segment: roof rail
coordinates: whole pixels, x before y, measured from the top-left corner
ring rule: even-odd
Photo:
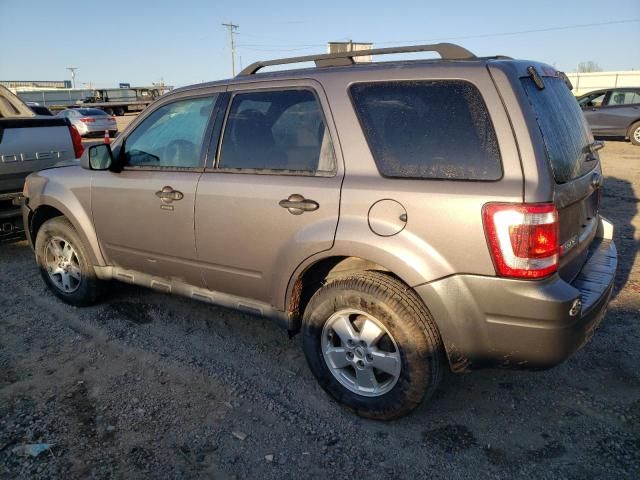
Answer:
[[[241,71],[237,76],[243,76],[255,74],[259,70],[268,66],[307,62],[314,61],[317,67],[341,66],[354,65],[354,57],[376,55],[405,53],[422,52],[437,52],[443,60],[472,60],[477,58],[473,53],[458,45],[450,43],[438,43],[438,44],[383,48],[324,54],[295,57],[256,62],[250,65]]]

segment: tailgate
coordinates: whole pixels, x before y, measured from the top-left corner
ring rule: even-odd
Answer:
[[[602,179],[599,157],[592,149],[594,140],[583,114],[574,96],[565,83],[552,68],[542,68],[539,73],[544,84],[543,89],[533,76],[522,77],[521,82],[535,113],[545,146],[546,155],[555,178],[554,199],[559,215],[561,255],[559,273],[565,280],[572,281],[579,272],[588,256],[588,249],[596,235]],[[548,74],[543,76],[543,71]]]
[[[30,118],[10,118],[0,119],[0,192],[21,191],[24,179],[31,172],[52,166],[58,162],[75,158],[72,140],[66,118],[32,117]]]

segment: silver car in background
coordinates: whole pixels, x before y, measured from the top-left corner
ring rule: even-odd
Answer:
[[[103,134],[108,129],[110,136],[115,136],[118,130],[115,117],[108,114],[102,110],[95,108],[73,108],[63,110],[57,115],[60,117],[68,118],[71,123],[79,132],[83,136],[87,136],[93,134]]]

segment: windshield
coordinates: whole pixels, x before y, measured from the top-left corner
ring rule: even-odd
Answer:
[[[533,80],[529,77],[523,77],[521,80],[537,118],[537,122],[542,133],[547,155],[557,183],[566,183],[584,174],[594,166],[593,162],[589,163],[585,162],[588,147],[593,141],[592,135],[577,101],[562,79],[558,77],[544,77],[545,88],[541,90],[537,88]]]

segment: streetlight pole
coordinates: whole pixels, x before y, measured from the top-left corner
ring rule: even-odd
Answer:
[[[75,90],[75,71],[79,68],[77,67],[67,67],[65,68],[71,72],[72,82],[72,86]]]

